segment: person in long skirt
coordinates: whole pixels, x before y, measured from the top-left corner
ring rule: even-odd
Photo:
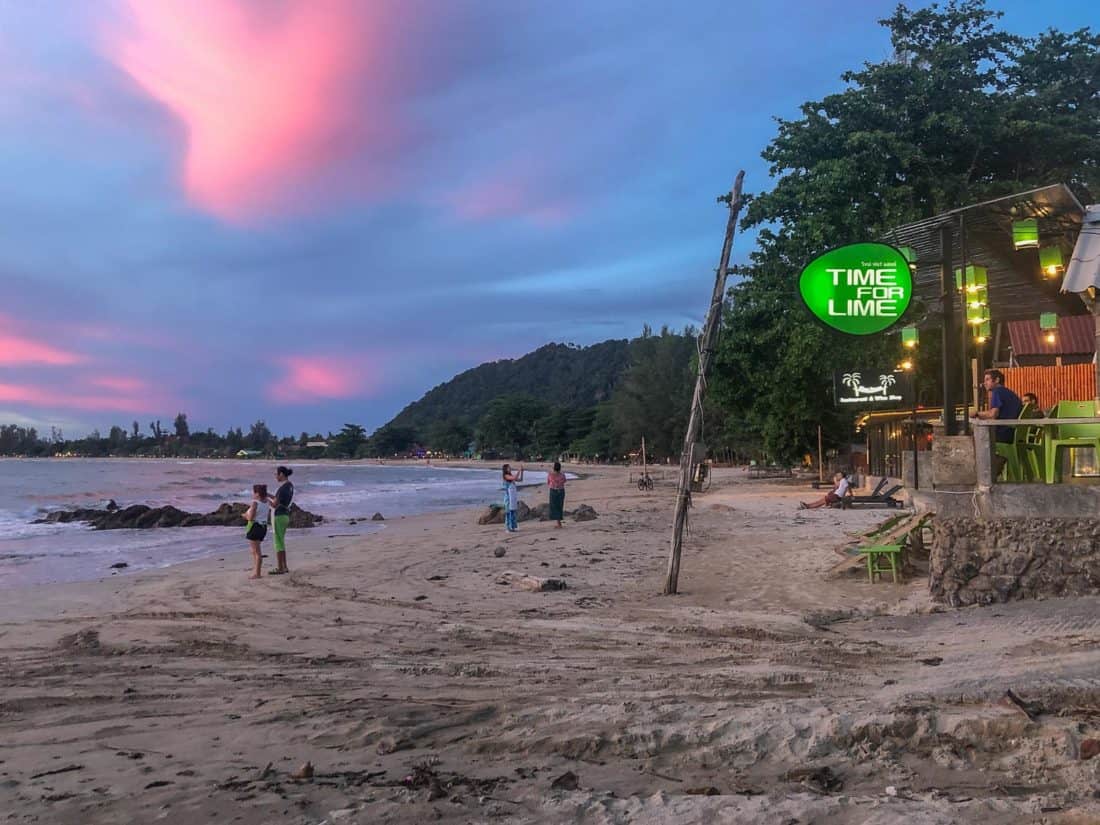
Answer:
[[[518,496],[517,483],[523,480],[523,469],[522,465],[513,473],[509,464],[504,464],[502,470],[502,476],[504,495],[505,524],[507,531],[515,533],[518,529],[517,522]]]
[[[552,471],[547,474],[547,482],[549,490],[549,519],[556,522],[556,528],[561,528],[563,524],[566,476],[562,471],[560,462],[554,462]]]

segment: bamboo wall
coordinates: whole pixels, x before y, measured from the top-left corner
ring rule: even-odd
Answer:
[[[1095,369],[1094,364],[1074,364],[1059,366],[1032,366],[1004,368],[1005,385],[1021,396],[1026,392],[1033,392],[1038,396],[1040,404],[1044,409],[1049,409],[1059,401],[1066,400],[1091,400],[1096,396]]]

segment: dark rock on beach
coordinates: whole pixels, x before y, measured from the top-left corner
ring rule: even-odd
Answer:
[[[170,505],[153,508],[146,505],[134,505],[124,508],[106,509],[80,508],[73,510],[53,512],[34,523],[57,523],[84,522],[99,530],[122,529],[143,529],[165,527],[219,526],[243,527],[246,523],[244,516],[248,506],[241,503],[232,504],[224,503],[212,512],[204,514],[188,513]],[[296,505],[291,504],[289,528],[308,528],[322,522],[323,517],[304,510]]]
[[[544,502],[532,508],[520,500],[517,510],[517,523],[532,520],[549,521],[549,504]],[[478,525],[499,524],[504,523],[504,508],[498,504],[490,504],[478,516]],[[574,511],[564,510],[563,515],[572,518],[577,521],[588,521],[597,518],[597,513],[590,505],[581,504]]]
[[[588,521],[596,519],[598,516],[597,512],[590,506],[582,504],[571,514],[574,520],[579,522],[584,521]]]

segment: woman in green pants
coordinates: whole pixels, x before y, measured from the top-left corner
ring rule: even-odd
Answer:
[[[289,467],[279,466],[276,470],[276,478],[280,485],[276,492],[270,499],[271,506],[275,508],[272,521],[274,534],[274,547],[276,551],[276,569],[270,572],[269,575],[285,574],[289,572],[286,557],[285,536],[290,518],[290,508],[294,493],[294,487],[289,478],[293,471]]]

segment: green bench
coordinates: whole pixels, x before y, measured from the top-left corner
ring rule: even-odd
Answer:
[[[866,556],[867,569],[870,583],[874,583],[876,575],[880,576],[887,571],[891,572],[895,584],[899,583],[899,570],[902,566],[904,548],[903,544],[871,546],[858,548],[858,552]]]

